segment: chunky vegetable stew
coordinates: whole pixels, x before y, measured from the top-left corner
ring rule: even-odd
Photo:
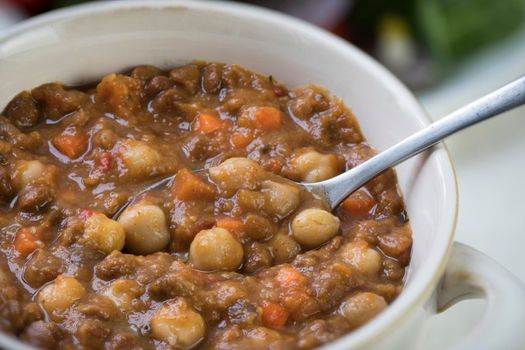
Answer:
[[[327,179],[357,165],[374,155],[374,149],[364,140],[354,115],[341,101],[315,85],[290,90],[273,79],[233,65],[197,62],[166,71],[150,66],[138,66],[126,74],[108,74],[97,84],[70,88],[53,82],[15,95],[0,117],[0,329],[42,349],[309,349],[331,341],[359,327],[385,309],[401,291],[412,244],[411,231],[394,171],[387,171],[350,196],[332,213],[322,200],[288,180],[314,182]],[[132,196],[157,181],[174,174],[176,178],[166,186],[144,193],[116,219],[114,215]]]

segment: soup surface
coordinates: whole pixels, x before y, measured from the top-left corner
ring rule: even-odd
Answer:
[[[327,343],[361,326],[386,308],[401,291],[412,244],[411,232],[394,171],[387,171],[350,196],[332,213],[323,201],[287,180],[314,182],[328,179],[374,156],[374,149],[366,142],[351,111],[341,101],[316,85],[290,90],[273,79],[233,65],[197,62],[167,71],[140,65],[127,74],[109,74],[95,85],[74,88],[51,82],[16,95],[0,114],[0,329],[36,346],[51,349],[308,349]],[[116,219],[114,215],[131,197],[153,183],[174,174],[176,178],[167,185],[142,195]]]

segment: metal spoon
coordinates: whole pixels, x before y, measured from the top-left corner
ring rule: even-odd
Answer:
[[[499,114],[525,104],[525,75],[515,80],[440,119],[363,163],[331,179],[315,183],[302,184],[308,189],[323,194],[332,210],[351,193],[382,172],[427,149],[450,135]]]
[[[524,76],[498,89],[459,109],[438,121],[433,123],[363,163],[335,177],[321,182],[300,184],[309,190],[324,197],[329,205],[333,209],[351,193],[384,171],[425,150],[450,135],[470,126],[517,107],[525,104],[525,76]],[[166,184],[173,180],[174,176],[170,176],[155,183],[134,196],[114,214],[113,218],[117,219],[124,209],[134,202],[137,197],[144,193]]]

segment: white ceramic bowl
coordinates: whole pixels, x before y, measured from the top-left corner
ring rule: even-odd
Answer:
[[[187,62],[194,59],[234,63],[265,74],[271,74],[292,87],[314,82],[342,98],[354,111],[368,140],[381,150],[416,131],[429,122],[423,110],[408,90],[385,69],[353,46],[315,27],[284,15],[254,7],[231,3],[207,2],[145,1],[141,2],[110,2],[65,9],[27,21],[0,36],[0,111],[17,92],[51,81],[77,84],[98,79],[105,74],[141,64],[151,64],[168,67]],[[523,288],[518,280],[489,259],[470,248],[453,243],[457,204],[457,191],[454,172],[445,148],[440,145],[397,167],[400,185],[404,193],[414,233],[413,254],[405,289],[396,301],[378,317],[360,329],[326,346],[327,349],[404,349],[419,348],[425,318],[461,298],[476,294],[483,295],[489,300],[485,316],[459,346],[478,349],[505,344],[507,349],[525,344],[523,332],[518,330],[525,320],[525,307]],[[8,336],[0,336],[0,347],[16,349],[27,348]],[[497,331],[493,325],[505,319],[506,329]]]

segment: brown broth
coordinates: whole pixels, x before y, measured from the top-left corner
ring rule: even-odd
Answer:
[[[365,161],[376,153],[363,137],[353,113],[340,100],[315,85],[290,90],[275,80],[231,64],[197,62],[168,71],[142,65],[125,74],[108,75],[98,83],[74,88],[51,82],[16,95],[0,116],[0,329],[38,347],[57,349],[203,348],[210,349],[309,349],[331,341],[367,322],[396,298],[402,289],[405,270],[410,261],[411,231],[394,170],[383,173],[345,200],[331,215],[324,201],[285,180],[313,182],[332,177]],[[132,196],[158,180],[177,173],[174,182],[140,196],[138,220],[129,213],[117,222],[109,219]]]

